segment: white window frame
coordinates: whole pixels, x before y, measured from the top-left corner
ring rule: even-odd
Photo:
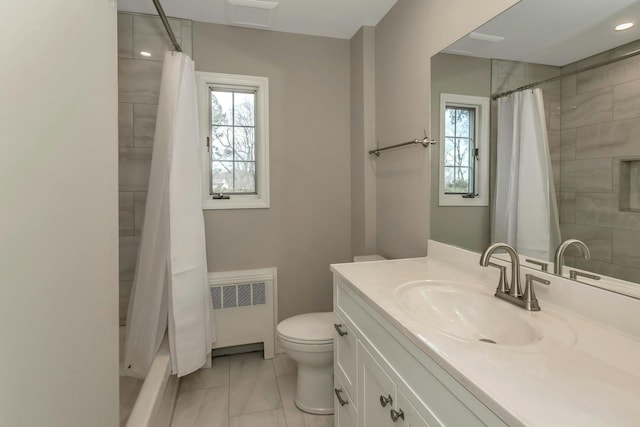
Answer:
[[[456,94],[442,93],[440,97],[440,141],[439,206],[489,206],[489,197],[490,129],[490,101],[488,97],[481,97]],[[479,155],[475,162],[474,170],[477,196],[472,198],[466,198],[459,194],[445,194],[445,187],[444,173],[445,145],[445,111],[447,106],[471,108],[475,109],[475,123],[476,131],[475,142]]]
[[[200,134],[202,150],[202,169],[203,209],[229,209],[270,208],[269,166],[269,145],[268,78],[264,77],[204,72],[196,72]],[[209,89],[211,86],[237,88],[251,88],[256,89],[256,100],[255,105],[256,115],[255,119],[256,185],[257,194],[236,194],[230,195],[229,199],[214,199],[210,192],[210,176],[211,163],[207,139],[210,135],[211,102]]]

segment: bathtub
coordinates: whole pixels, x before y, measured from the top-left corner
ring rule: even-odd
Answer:
[[[128,419],[125,425],[129,427],[169,427],[175,406],[179,384],[179,380],[176,375],[171,375],[171,365],[168,340],[166,335],[153,361],[136,399]]]

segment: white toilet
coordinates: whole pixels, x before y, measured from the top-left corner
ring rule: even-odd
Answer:
[[[296,406],[302,411],[314,414],[333,414],[333,312],[327,312],[303,314],[291,317],[280,322],[277,327],[277,334],[280,342],[286,352],[298,365],[297,383],[295,399]]]
[[[288,318],[279,323],[277,327],[277,334],[280,342],[286,352],[298,365],[298,371],[295,401],[296,406],[303,411],[314,414],[333,414],[333,351],[334,319],[333,312],[320,312],[299,315]],[[379,255],[354,256],[354,262],[362,262],[384,260],[385,258]]]

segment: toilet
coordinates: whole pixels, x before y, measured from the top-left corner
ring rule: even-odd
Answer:
[[[314,414],[333,414],[333,353],[334,317],[333,312],[318,312],[298,315],[284,320],[277,325],[277,333],[279,341],[286,352],[298,365],[298,370],[295,403],[300,410]],[[385,258],[379,255],[354,256],[354,262],[364,262],[385,260]]]
[[[280,322],[277,327],[277,335],[282,346],[290,357],[297,362],[298,366],[297,384],[295,396],[295,404],[302,411],[314,414],[333,414],[333,312],[320,312],[303,314],[291,317]]]

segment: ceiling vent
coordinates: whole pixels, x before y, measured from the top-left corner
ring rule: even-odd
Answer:
[[[471,32],[466,36],[451,45],[442,52],[460,55],[470,55],[472,56],[491,45],[502,42],[504,37],[475,32]]]
[[[228,23],[232,25],[247,27],[267,29],[273,27],[275,23],[275,18],[278,2],[262,0],[227,0],[226,5],[226,11]]]
[[[471,32],[470,34],[469,32],[469,38],[480,41],[492,43],[496,43],[500,42],[504,40],[504,37],[485,34],[475,32]]]

